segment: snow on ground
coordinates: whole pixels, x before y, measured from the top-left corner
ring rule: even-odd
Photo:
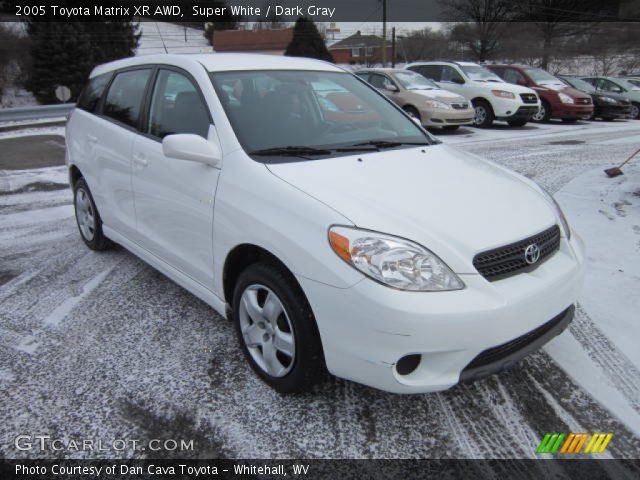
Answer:
[[[614,319],[589,303],[593,297],[609,298],[588,286],[599,267],[616,276],[620,261],[597,251],[617,246],[617,231],[640,224],[635,204],[624,206],[626,217],[619,217],[613,205],[625,198],[622,192],[634,182],[631,169],[623,179],[597,181],[612,190],[604,196],[601,208],[616,217],[612,221],[596,211],[609,228],[599,227],[602,247],[596,245],[564,197],[565,190],[588,180],[591,171],[600,171],[640,146],[640,122],[628,122],[533,125],[514,130],[497,125],[490,130],[462,129],[454,134],[441,134],[439,138],[527,175],[551,191],[564,203],[574,229],[583,233],[595,270],[587,273],[587,286],[571,328],[543,351],[530,356],[508,372],[435,394],[408,396],[392,395],[331,377],[313,393],[283,397],[262,384],[249,369],[238,348],[232,324],[218,317],[209,307],[121,248],[101,253],[89,251],[80,240],[72,213],[72,198],[68,189],[37,189],[0,194],[0,308],[0,455],[7,457],[56,457],[56,452],[18,452],[11,445],[14,435],[25,432],[47,433],[64,438],[88,437],[95,440],[167,438],[194,439],[196,452],[179,452],[179,456],[247,458],[293,457],[304,458],[481,458],[534,457],[538,442],[548,432],[615,432],[607,454],[613,457],[640,458],[640,440],[635,417],[640,413],[640,377],[615,330],[607,330],[606,321]],[[62,181],[56,168],[24,171],[25,181],[12,180],[12,185],[40,185],[34,178]],[[609,307],[622,325],[638,316],[611,301]],[[620,291],[637,292],[639,279],[627,270],[633,258],[624,261],[630,284],[617,284]],[[101,457],[146,456],[146,452],[99,452]],[[581,212],[583,203],[593,211],[590,198],[576,203]],[[77,451],[71,457],[96,456]]]
[[[145,55],[163,53],[202,53],[211,52],[212,48],[207,40],[203,35],[203,31],[196,29],[170,23],[162,22],[151,22],[145,21],[140,23],[141,38],[135,55]]]

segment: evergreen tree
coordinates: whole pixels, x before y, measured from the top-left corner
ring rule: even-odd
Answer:
[[[30,39],[31,64],[25,85],[41,103],[58,103],[55,94],[55,87],[59,85],[67,86],[71,91],[71,101],[75,101],[83,87],[91,71],[95,66],[109,61],[134,55],[140,36],[137,23],[128,18],[115,19],[111,16],[110,21],[79,22],[75,21],[63,22],[44,22],[39,18],[35,18],[26,23]]]
[[[293,37],[286,50],[284,55],[298,57],[305,57],[318,59],[328,61],[333,63],[334,60],[316,26],[312,19],[303,17],[299,17],[295,24],[293,32]]]

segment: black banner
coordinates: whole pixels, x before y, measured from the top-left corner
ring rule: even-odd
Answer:
[[[120,478],[137,479],[178,479],[251,478],[271,479],[280,478],[323,479],[397,479],[406,480],[435,478],[439,480],[452,479],[507,479],[511,480],[528,479],[636,479],[640,477],[640,460],[598,460],[592,459],[550,460],[241,460],[218,459],[204,460],[115,460],[0,460],[0,476],[3,480],[16,479],[116,479]]]
[[[293,21],[304,15],[318,22],[380,22],[385,17],[388,22],[441,22],[458,21],[462,19],[460,12],[451,7],[452,0],[200,0],[168,0],[164,1],[126,0],[101,0],[94,2],[79,0],[64,0],[49,2],[34,0],[0,0],[1,21],[92,21],[110,19],[135,18],[141,21],[162,21],[199,23],[228,21],[229,16],[248,22]],[[640,0],[600,0],[566,1],[521,0],[513,3],[513,12],[508,21],[541,21],[552,19],[556,22],[631,22],[640,21]]]

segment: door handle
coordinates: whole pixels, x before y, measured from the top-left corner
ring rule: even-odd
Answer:
[[[142,167],[146,167],[148,165],[148,161],[147,160],[143,154],[134,154],[133,157],[133,162],[137,164]]]
[[[89,134],[87,137],[88,141],[93,144],[97,143],[98,139],[96,136]]]

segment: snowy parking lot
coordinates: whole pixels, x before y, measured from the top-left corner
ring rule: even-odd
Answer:
[[[640,158],[625,168],[623,177],[608,179],[601,170],[622,161],[640,146],[640,121],[533,124],[517,129],[497,124],[488,130],[467,128],[439,136],[443,141],[513,169],[537,182],[557,197],[575,231],[583,236],[588,250],[587,282],[574,321],[566,332],[507,372],[443,392],[425,395],[397,396],[331,377],[311,394],[282,397],[256,378],[242,356],[231,323],[219,317],[212,309],[122,248],[100,253],[87,250],[77,233],[62,154],[63,127],[36,128],[0,133],[0,425],[0,457],[61,457],[61,451],[24,451],[14,448],[15,436],[45,434],[55,438],[111,441],[122,438],[194,440],[194,451],[165,451],[155,456],[254,458],[535,458],[537,445],[547,432],[613,432],[613,439],[602,457],[640,458],[640,294]],[[69,457],[145,457],[149,452],[108,450],[99,452],[72,452]],[[22,150],[35,158],[19,158]]]

